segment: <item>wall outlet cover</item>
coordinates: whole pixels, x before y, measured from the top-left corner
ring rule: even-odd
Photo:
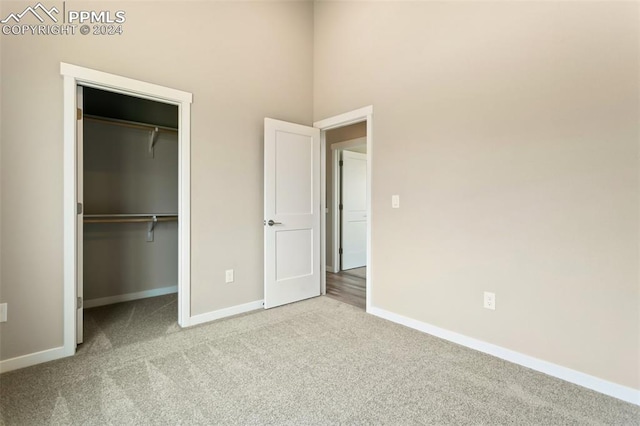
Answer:
[[[489,292],[484,292],[484,308],[492,310],[496,310],[496,297],[495,293]]]

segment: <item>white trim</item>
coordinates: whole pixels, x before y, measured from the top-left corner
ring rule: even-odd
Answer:
[[[191,171],[191,133],[191,103],[180,103],[179,108],[179,154],[179,177],[178,188],[179,196],[178,215],[179,219],[178,234],[178,320],[179,326],[186,327],[189,323],[191,315],[191,216],[190,212],[191,200],[191,185],[190,181]]]
[[[640,390],[631,388],[611,382],[565,367],[489,343],[416,320],[375,307],[371,307],[367,312],[379,317],[443,339],[496,357],[534,370],[563,380],[636,405],[640,405]]]
[[[262,299],[255,301],[218,310],[202,314],[191,316],[189,326],[192,326],[205,323],[223,318],[232,316],[264,308]]]
[[[105,297],[86,300],[83,301],[83,307],[86,309],[123,302],[159,296],[176,293],[178,292],[178,285],[147,290],[137,292]]]
[[[315,122],[313,126],[325,131],[330,130],[334,128],[341,127],[351,124],[353,124],[364,121],[373,114],[373,106],[367,106],[355,110],[331,117]]]
[[[61,62],[60,67],[60,71],[61,75],[74,77],[77,81],[81,81],[86,85],[101,89],[108,88],[121,93],[131,92],[144,96],[148,96],[151,100],[162,99],[176,104],[183,103],[193,103],[193,95],[190,93],[154,84],[96,70]]]
[[[330,265],[326,265],[325,270],[327,271],[325,272],[337,273],[338,271],[334,269],[334,267]],[[327,292],[323,293],[324,294]]]
[[[321,148],[324,156],[326,153],[326,139],[325,134],[327,130],[361,122],[366,121],[367,171],[367,268],[366,293],[366,312],[370,312],[371,306],[374,279],[372,257],[372,223],[373,219],[372,210],[372,174],[373,164],[372,160],[373,150],[373,107],[372,105],[321,120],[314,123],[314,127],[321,129]],[[323,215],[322,232],[321,238],[322,252],[321,267],[326,269],[326,215]],[[321,200],[321,211],[326,211],[326,184],[322,187]],[[321,169],[321,181],[326,183],[326,160],[325,165]],[[323,273],[323,289],[325,289],[324,275]]]
[[[116,75],[60,62],[60,72],[64,79],[63,90],[63,120],[64,138],[63,161],[64,166],[63,229],[63,263],[64,283],[63,298],[64,302],[63,357],[75,354],[76,342],[75,319],[76,309],[76,274],[77,268],[76,249],[76,224],[77,220],[76,207],[76,168],[76,88],[78,84],[114,91],[157,101],[178,105],[179,123],[178,143],[179,147],[179,204],[178,249],[179,253],[178,268],[178,323],[185,328],[190,322],[190,187],[190,136],[191,115],[190,105],[194,96],[190,93]]]
[[[332,149],[332,165],[333,171],[332,181],[333,185],[332,192],[333,190],[332,221],[332,234],[333,232],[332,241],[333,245],[332,250],[333,259],[332,260],[335,267],[335,273],[340,272],[341,260],[339,251],[340,247],[340,212],[339,208],[340,200],[340,168],[339,163],[341,154],[341,150]]]
[[[326,167],[327,163],[326,148],[326,132],[320,130],[320,209],[321,213],[320,234],[320,270],[326,270],[327,259],[326,252],[326,225],[327,221],[326,196]],[[321,273],[321,282],[320,295],[326,295],[326,273]]]
[[[0,373],[3,373],[31,366],[58,359],[67,356],[64,345],[60,347],[54,348],[33,353],[8,359],[0,361]]]
[[[373,151],[373,107],[367,116],[366,126],[367,138],[367,218],[367,267],[366,290],[366,311],[369,312],[372,306],[373,280],[372,244],[372,222],[373,218],[372,209],[372,177],[373,163],[372,159]]]
[[[75,354],[76,342],[76,276],[77,270],[76,266],[77,234],[76,195],[77,172],[76,155],[76,82],[74,76],[64,75],[63,88],[63,136],[64,140],[63,153],[63,273],[64,280],[63,291],[63,340],[64,356],[70,356]]]

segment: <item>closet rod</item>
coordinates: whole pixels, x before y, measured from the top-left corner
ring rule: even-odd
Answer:
[[[113,124],[125,127],[146,130],[151,130],[158,129],[158,131],[161,131],[177,133],[178,129],[170,127],[153,125],[149,124],[131,121],[97,116],[86,114],[83,117],[83,119],[98,122]]]
[[[154,217],[152,216],[161,217],[165,217],[178,216],[178,213],[135,213],[131,214],[85,214],[84,217],[87,218],[113,218],[134,217]]]
[[[165,216],[163,217],[156,217],[155,219],[152,217],[145,217],[115,218],[85,218],[83,223],[145,223],[162,222],[177,221],[179,216]]]

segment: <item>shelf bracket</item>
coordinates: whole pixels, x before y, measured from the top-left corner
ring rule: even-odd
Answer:
[[[156,127],[150,130],[149,141],[149,154],[150,158],[154,158],[154,147],[156,143],[158,138],[159,129],[160,128]]]
[[[149,222],[147,228],[147,237],[146,241],[149,242],[153,242],[154,240],[154,229],[157,223],[157,216],[153,215],[152,217],[152,221]]]

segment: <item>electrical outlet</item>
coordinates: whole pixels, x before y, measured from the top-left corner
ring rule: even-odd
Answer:
[[[496,297],[495,293],[489,292],[484,292],[484,308],[492,310],[496,310]]]
[[[7,318],[8,304],[6,303],[1,303],[0,306],[0,322],[7,322]]]
[[[232,269],[225,271],[225,281],[226,283],[230,283],[234,282],[234,270]]]

